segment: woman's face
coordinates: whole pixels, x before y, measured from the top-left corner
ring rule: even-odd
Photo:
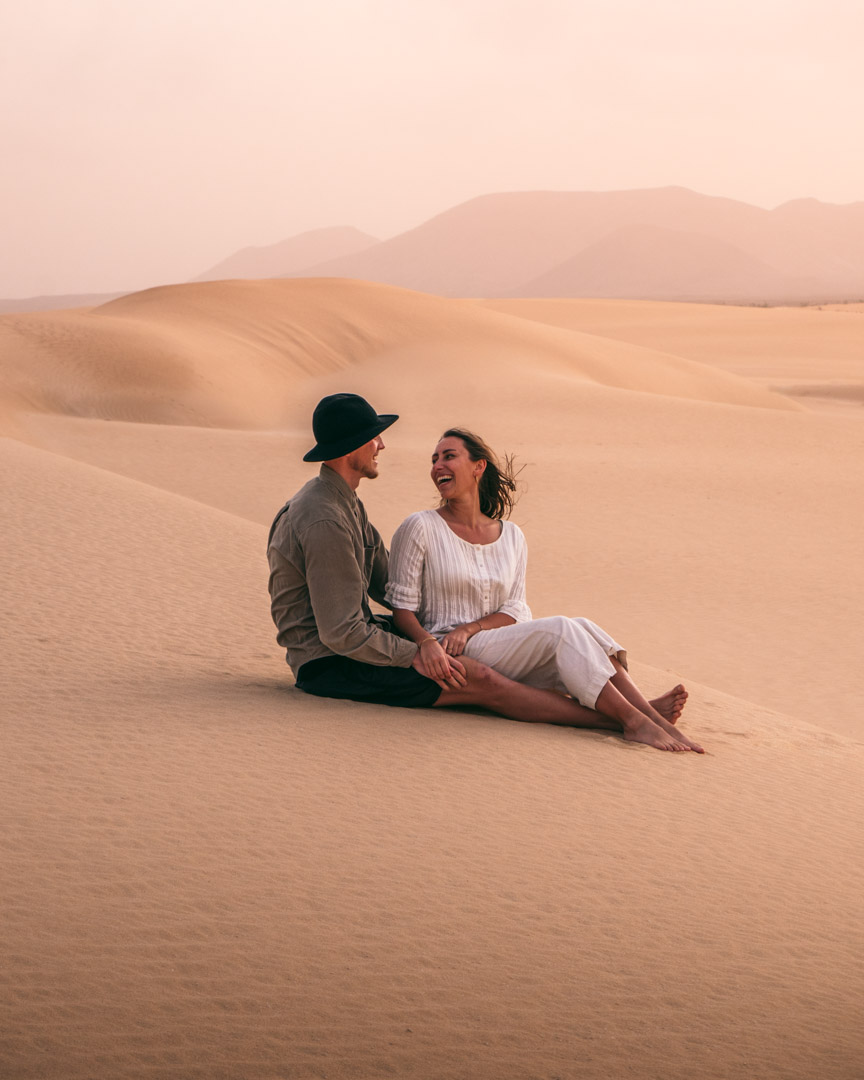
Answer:
[[[450,436],[443,439],[438,443],[432,456],[431,478],[442,498],[449,500],[464,495],[477,487],[478,480],[485,468],[485,461],[472,461],[464,442],[458,437]]]

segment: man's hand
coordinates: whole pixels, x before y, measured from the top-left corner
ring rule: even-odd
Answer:
[[[478,624],[475,622],[461,625],[450,632],[442,639],[441,644],[445,652],[451,657],[460,656],[463,652],[468,640],[477,632]]]
[[[464,665],[457,660],[448,657],[439,643],[431,639],[423,642],[413,660],[412,665],[420,674],[434,681],[443,689],[459,689],[467,684],[467,680]]]

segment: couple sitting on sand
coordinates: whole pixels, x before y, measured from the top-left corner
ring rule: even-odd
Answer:
[[[674,727],[688,695],[680,685],[654,701],[646,700],[627,673],[625,653],[602,629],[586,619],[558,616],[533,620],[525,598],[526,542],[520,529],[507,520],[515,486],[511,472],[477,436],[460,428],[446,431],[432,452],[431,479],[442,499],[439,508],[411,514],[395,532],[391,557],[355,493],[361,479],[377,477],[381,435],[399,416],[377,414],[361,396],[337,393],[323,399],[314,410],[313,429],[317,444],[303,459],[323,463],[320,470],[277,514],[268,539],[272,615],[299,689],[314,695],[406,707],[481,706],[510,719],[620,731],[625,739],[669,751],[703,751]],[[369,597],[393,609],[392,617],[372,614]]]

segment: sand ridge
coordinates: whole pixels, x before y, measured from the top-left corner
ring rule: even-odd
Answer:
[[[686,359],[487,311],[475,305],[367,283],[313,279],[308,281],[235,281],[167,286],[125,296],[99,307],[78,312],[46,312],[0,318],[0,365],[7,390],[26,408],[56,413],[147,422],[257,428],[280,427],[293,421],[297,382],[371,361],[391,360],[393,376],[430,358],[450,371],[464,372],[467,363],[515,366],[571,381],[586,379],[611,386],[696,399],[789,410],[795,405],[748,382]]]
[[[864,308],[854,303],[792,307],[748,307],[623,300],[536,300],[482,301],[485,308],[568,329],[591,333],[651,348],[662,347],[665,351],[745,377],[811,407],[843,407],[864,401],[864,364],[862,360],[862,329],[852,317]]]

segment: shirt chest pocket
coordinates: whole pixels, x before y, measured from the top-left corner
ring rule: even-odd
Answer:
[[[363,552],[363,564],[364,576],[367,586],[371,578],[374,565],[377,547],[374,543],[364,545]]]
[[[358,539],[362,545],[358,547],[358,555],[362,560],[361,565],[363,569],[364,579],[368,586],[373,568],[377,546],[375,536],[368,522],[361,524]]]

